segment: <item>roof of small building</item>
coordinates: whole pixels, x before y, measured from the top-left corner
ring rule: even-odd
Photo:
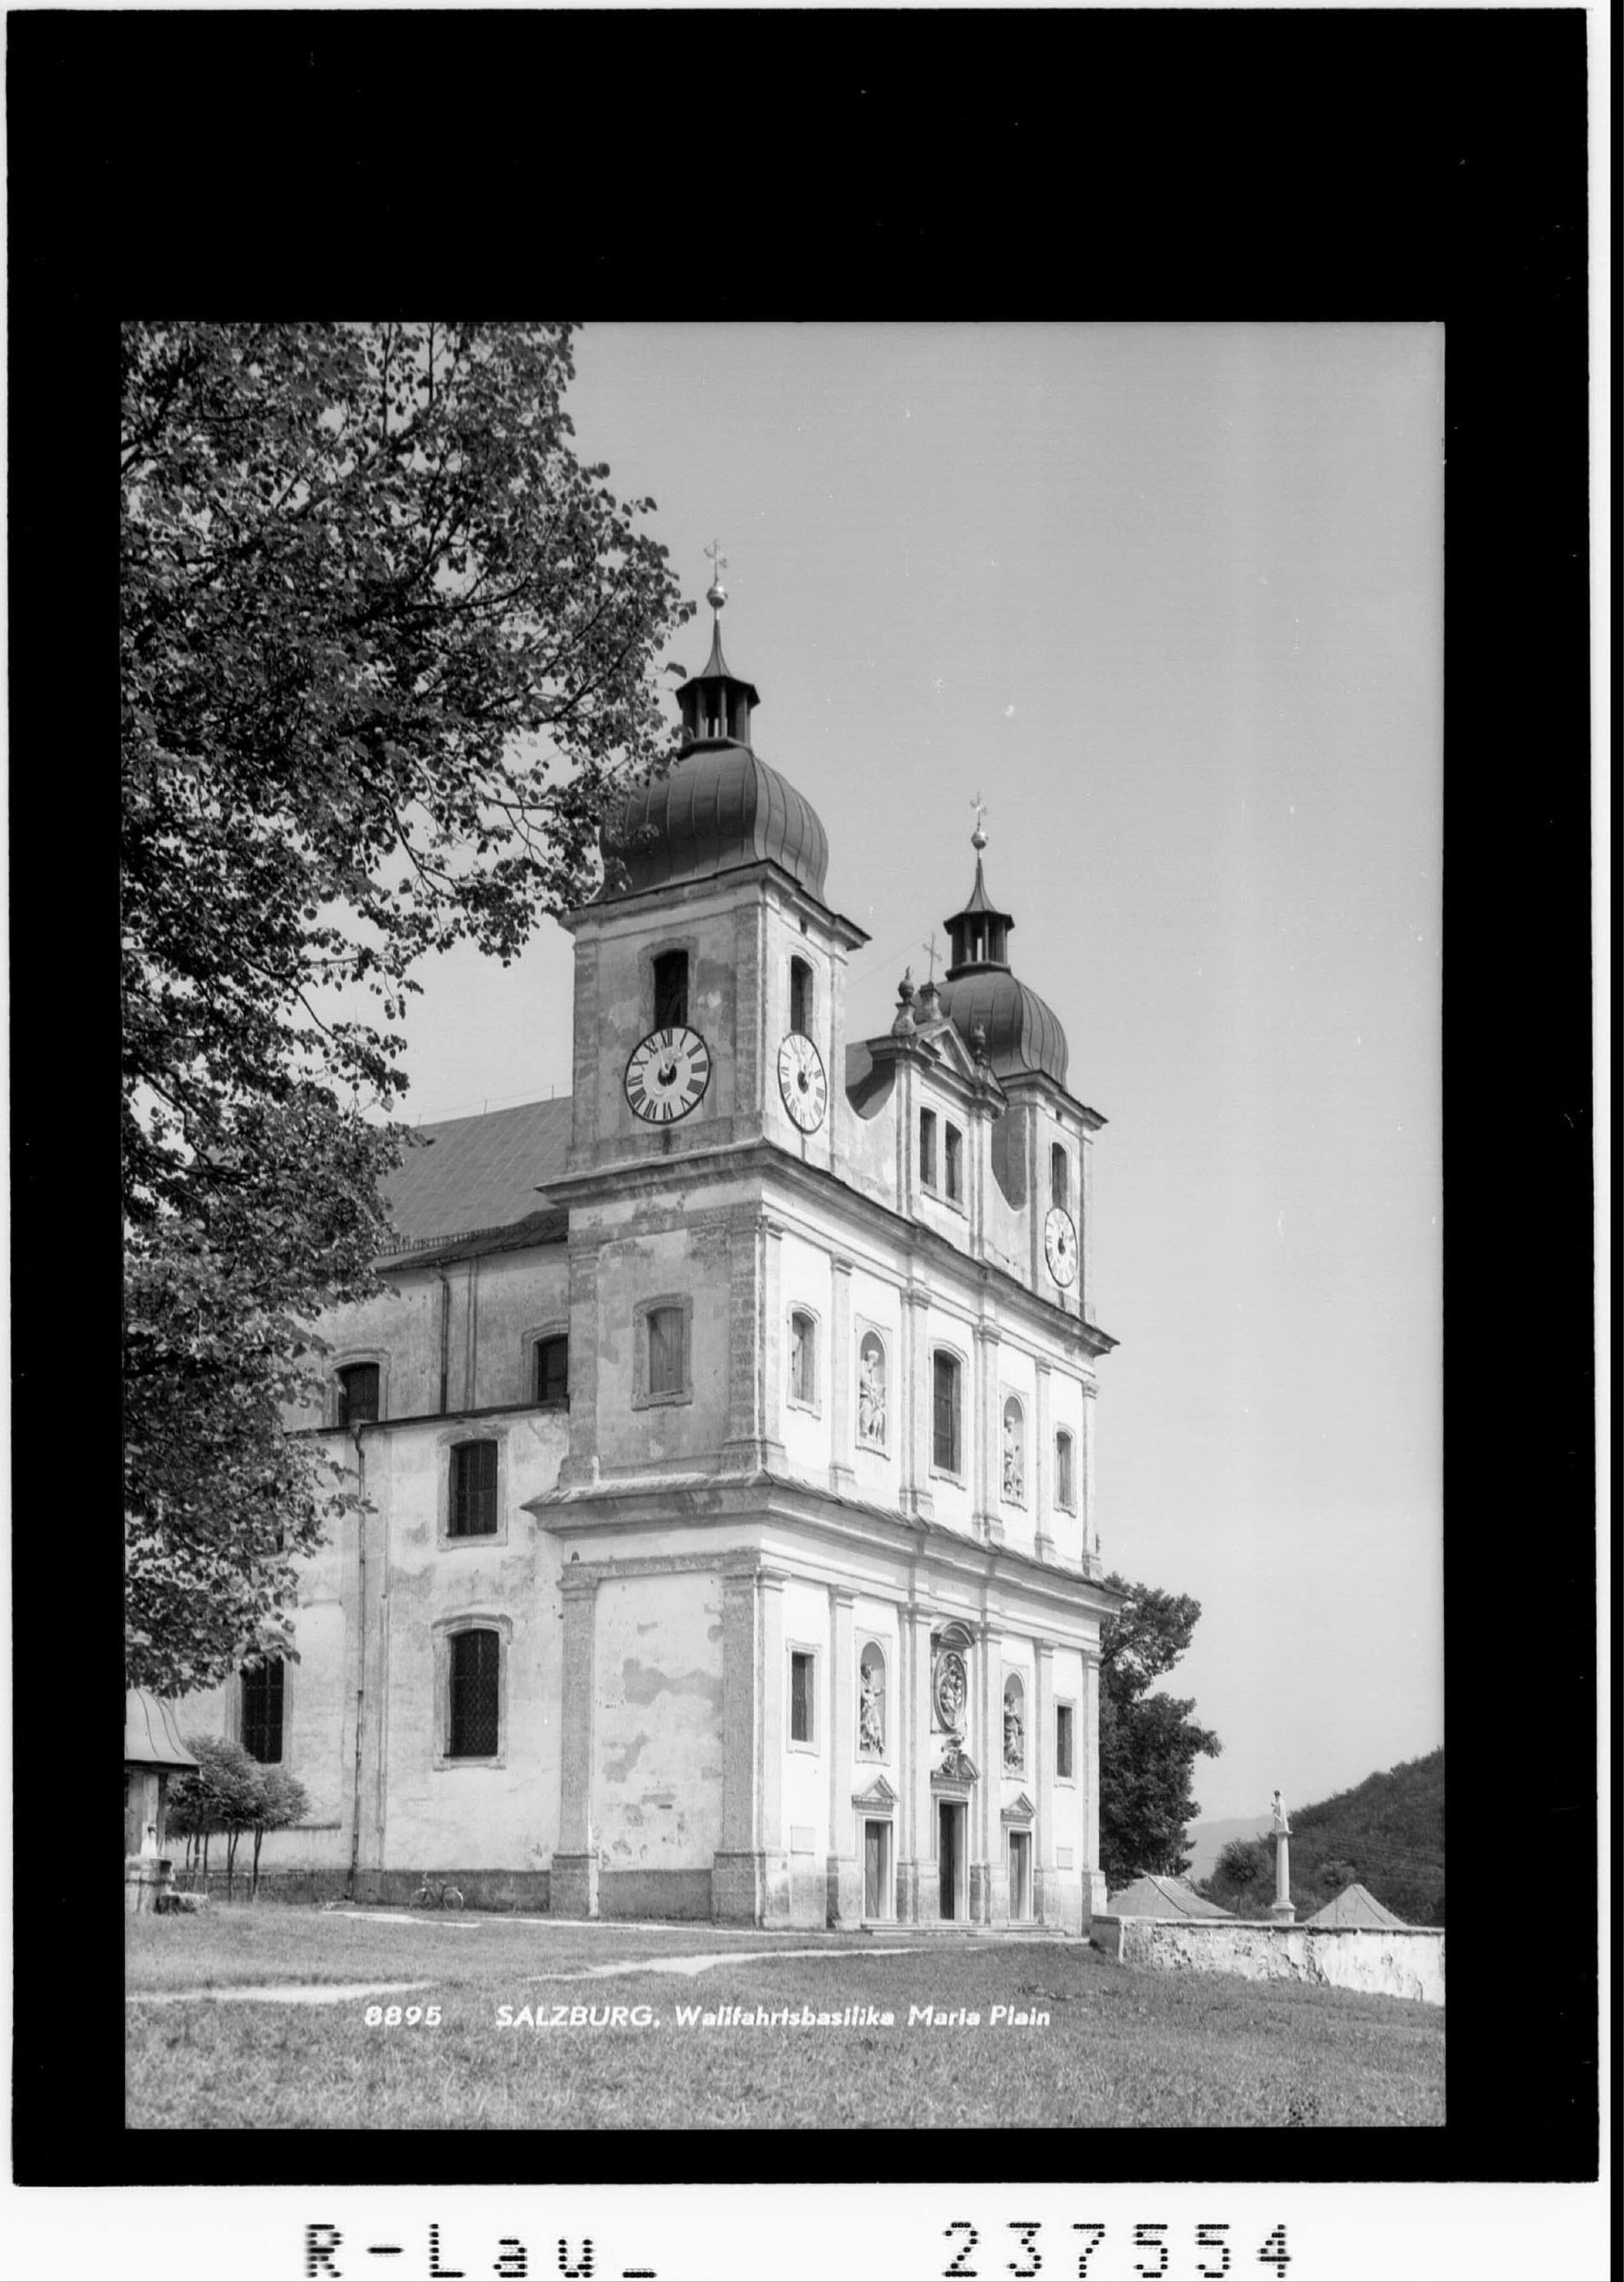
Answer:
[[[400,1165],[385,1182],[392,1224],[404,1245],[415,1247],[502,1229],[547,1212],[546,1183],[563,1173],[571,1128],[572,1099],[567,1095],[416,1128]],[[540,1226],[532,1241],[553,1240]]]
[[[1377,1900],[1362,1883],[1354,1882],[1341,1890],[1333,1899],[1302,1922],[1316,1926],[1403,1928],[1407,1924]]]
[[[1208,1919],[1229,1919],[1233,1913],[1204,1898],[1181,1880],[1154,1874],[1142,1874],[1119,1892],[1110,1896],[1107,1905],[1108,1914],[1140,1917],[1181,1917]]]
[[[144,1689],[126,1690],[125,1764],[190,1770],[200,1763],[187,1750],[181,1740],[172,1708],[165,1700]]]

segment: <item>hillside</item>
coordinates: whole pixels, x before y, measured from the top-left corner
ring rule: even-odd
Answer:
[[[1266,1814],[1198,1822],[1187,1827],[1185,1841],[1191,1862],[1186,1875],[1191,1882],[1198,1884],[1212,1873],[1223,1847],[1234,1839],[1248,1840],[1262,1835],[1270,1828],[1270,1816]]]
[[[1426,1757],[1395,1766],[1325,1801],[1301,1807],[1290,1805],[1292,1898],[1300,1919],[1310,1914],[1355,1880],[1411,1925],[1441,1925],[1444,1921],[1444,1756],[1441,1748]],[[1224,1845],[1216,1867],[1199,1890],[1225,1907],[1250,1915],[1266,1908],[1273,1895],[1272,1849],[1267,1840],[1239,1838]]]

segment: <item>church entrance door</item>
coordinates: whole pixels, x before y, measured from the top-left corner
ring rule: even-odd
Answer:
[[[1030,1834],[1024,1832],[1012,1832],[1009,1836],[1009,1910],[1012,1921],[1029,1920],[1032,1913],[1030,1882]]]
[[[890,1823],[885,1820],[869,1820],[865,1822],[865,1856],[864,1919],[869,1921],[890,1919],[891,1915],[890,1888]]]
[[[944,1921],[959,1920],[965,1915],[965,1829],[967,1809],[960,1803],[938,1802],[939,1915]]]

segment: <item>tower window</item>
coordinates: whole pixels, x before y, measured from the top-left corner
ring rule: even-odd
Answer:
[[[811,1036],[813,1024],[813,979],[812,967],[805,960],[795,956],[790,961],[790,1005],[789,1026],[792,1030]]]
[[[635,1401],[641,1403],[674,1401],[687,1399],[689,1393],[689,1305],[682,1300],[672,1298],[639,1306]]]
[[[1072,1512],[1076,1510],[1075,1463],[1075,1445],[1073,1434],[1065,1429],[1057,1432],[1055,1441],[1055,1502],[1058,1507]]]
[[[949,1122],[944,1125],[944,1159],[945,1194],[950,1201],[961,1202],[963,1195],[963,1156],[962,1134],[957,1127]]]
[[[652,964],[654,990],[653,1028],[686,1027],[688,1020],[688,957],[686,951],[675,951],[657,955]]]
[[[817,1398],[816,1319],[806,1310],[795,1309],[790,1316],[790,1400],[797,1404],[815,1408]]]
[[[1068,1702],[1056,1704],[1056,1735],[1055,1772],[1057,1780],[1075,1781],[1075,1709]]]
[[[936,1117],[933,1111],[923,1109],[920,1114],[920,1177],[922,1184],[934,1189],[937,1184],[936,1160]]]
[[[451,1473],[447,1534],[455,1538],[496,1534],[497,1526],[497,1443],[493,1440],[478,1440],[454,1444],[450,1453]]]
[[[557,1409],[568,1408],[568,1337],[560,1335],[537,1340],[534,1350],[534,1401],[539,1406]]]
[[[933,1417],[932,1462],[936,1470],[958,1475],[961,1471],[961,1366],[957,1357],[940,1349],[933,1355]]]
[[[492,1758],[499,1750],[499,1716],[500,1634],[494,1630],[479,1627],[455,1633],[449,1642],[449,1696],[447,1757],[451,1758]]]
[[[812,1745],[815,1742],[814,1654],[796,1649],[790,1655],[790,1718],[789,1738],[792,1743]]]
[[[1051,1147],[1051,1175],[1052,1205],[1068,1209],[1068,1161],[1067,1153],[1062,1145],[1056,1144]]]
[[[241,1683],[242,1743],[249,1757],[260,1764],[279,1764],[283,1758],[284,1667],[282,1658],[270,1658],[243,1672]]]
[[[340,1370],[337,1376],[336,1425],[346,1430],[359,1424],[377,1421],[379,1415],[379,1366],[375,1363],[358,1363]]]

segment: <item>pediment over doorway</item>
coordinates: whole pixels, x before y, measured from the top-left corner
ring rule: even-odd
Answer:
[[[1022,1791],[1014,1802],[1004,1806],[1001,1812],[1001,1820],[1005,1824],[1030,1822],[1035,1818],[1035,1809],[1030,1798]]]
[[[879,1774],[863,1791],[854,1794],[852,1803],[856,1808],[877,1811],[890,1811],[896,1806],[897,1795],[883,1776]]]

